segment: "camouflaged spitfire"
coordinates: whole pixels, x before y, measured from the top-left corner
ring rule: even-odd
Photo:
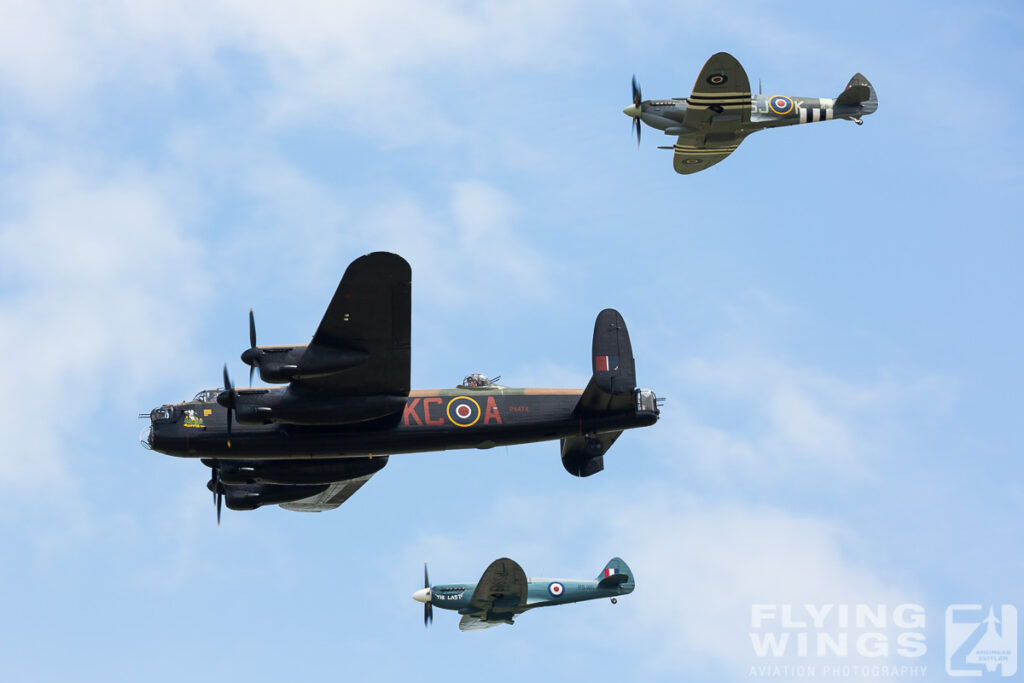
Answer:
[[[862,117],[876,111],[878,104],[874,88],[860,72],[852,77],[843,92],[834,98],[812,98],[775,95],[751,94],[748,77],[739,62],[728,53],[721,52],[712,56],[703,67],[688,98],[673,98],[661,100],[643,100],[635,76],[632,83],[633,103],[622,111],[633,119],[639,145],[642,122],[669,135],[678,135],[675,145],[658,148],[674,150],[673,167],[678,174],[692,174],[713,166],[731,154],[749,134],[764,129],[839,119],[846,119],[862,125]]]

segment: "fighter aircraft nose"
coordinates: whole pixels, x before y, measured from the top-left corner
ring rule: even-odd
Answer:
[[[431,600],[431,588],[425,588],[417,591],[412,595],[412,598],[417,601],[423,603],[429,603]]]
[[[640,115],[640,109],[636,104],[632,104],[623,109],[623,113],[633,118],[638,118]]]

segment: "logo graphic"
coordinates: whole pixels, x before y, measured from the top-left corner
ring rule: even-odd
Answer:
[[[1004,603],[997,612],[994,605],[984,606],[980,604],[957,604],[947,607],[945,624],[946,628],[945,640],[946,672],[951,676],[981,676],[997,672],[1002,677],[1012,676],[1017,672],[1018,618],[1016,607]]]
[[[549,592],[552,596],[557,597],[561,595],[564,591],[564,587],[562,583],[555,581],[549,584],[548,588]]]
[[[771,111],[779,115],[784,115],[788,114],[793,110],[794,104],[792,99],[784,96],[774,96],[768,101]]]
[[[198,416],[194,409],[186,409],[184,412],[185,418],[183,422],[183,427],[194,428],[205,428],[205,426],[203,418]],[[210,411],[204,411],[207,413]]]
[[[618,370],[619,360],[618,356],[606,356],[595,356],[595,370],[601,372],[606,372]]]
[[[454,424],[461,427],[470,427],[480,419],[481,411],[479,404],[472,398],[465,396],[459,396],[450,400],[447,406],[447,415],[450,421]]]
[[[604,570],[603,574],[603,578],[607,578],[614,575],[618,573],[616,569],[614,568],[609,567]]]

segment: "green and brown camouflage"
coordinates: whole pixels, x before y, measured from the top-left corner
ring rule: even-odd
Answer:
[[[733,152],[749,134],[764,129],[842,119],[862,124],[862,117],[877,111],[878,102],[874,88],[862,74],[858,73],[851,78],[843,92],[834,98],[818,98],[777,95],[752,94],[748,78],[741,64],[729,53],[721,52],[712,56],[703,67],[689,97],[644,101],[635,77],[633,81],[633,104],[623,110],[625,114],[633,118],[639,144],[641,122],[666,134],[678,136],[675,145],[659,147],[674,150],[673,165],[678,174],[692,174],[713,166]]]
[[[209,484],[219,508],[222,497],[231,509],[251,509],[272,503],[304,512],[336,508],[387,463],[390,455],[453,449],[481,449],[553,440],[560,441],[563,467],[575,476],[589,476],[604,469],[603,455],[623,430],[653,425],[659,417],[658,400],[651,390],[637,388],[631,345],[624,320],[615,309],[605,309],[596,317],[592,352],[592,378],[585,389],[510,388],[471,374],[453,389],[409,390],[410,270],[405,260],[395,254],[373,253],[356,260],[346,272],[313,340],[305,347],[293,346],[280,355],[256,346],[254,326],[250,315],[250,349],[242,355],[267,379],[288,385],[235,389],[225,373],[225,388],[201,390],[192,401],[163,405],[151,411],[141,439],[145,447],[174,456],[199,459],[213,471]]]

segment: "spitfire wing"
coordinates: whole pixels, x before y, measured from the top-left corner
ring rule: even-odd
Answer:
[[[297,388],[329,391],[355,395],[408,395],[410,383],[411,272],[409,264],[399,255],[383,252],[376,252],[360,257],[349,265],[318,328],[299,363],[300,374],[306,375],[293,383]],[[340,371],[330,370],[331,359],[347,353],[349,357],[365,355],[365,360]],[[315,368],[326,368],[324,373],[316,376]]]
[[[734,135],[725,140],[719,141],[709,140],[708,136],[698,133],[679,136],[674,146],[673,163],[675,171],[680,174],[692,174],[710,167],[722,161],[736,149],[747,135],[746,133]]]
[[[728,53],[721,52],[712,56],[705,64],[696,81],[692,92],[687,101],[687,108],[683,124],[693,130],[702,130],[710,127],[714,130],[724,132],[734,130],[750,122],[751,112],[751,95],[749,81],[744,69],[736,59]]]
[[[330,484],[326,490],[313,496],[295,501],[278,504],[284,509],[303,512],[320,512],[335,509],[347,500],[372,477],[375,472],[371,472],[362,476]]]
[[[522,567],[509,558],[501,558],[496,560],[486,569],[476,587],[470,601],[471,605],[478,613],[499,612],[515,613],[527,601],[528,581]]]

